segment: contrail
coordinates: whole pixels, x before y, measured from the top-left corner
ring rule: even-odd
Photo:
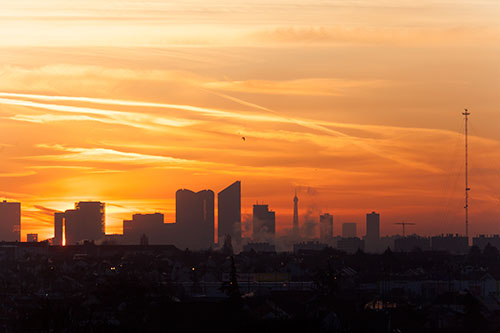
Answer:
[[[0,96],[7,97],[12,97],[36,99],[51,101],[76,101],[89,103],[113,105],[130,106],[136,106],[160,108],[179,109],[189,111],[194,111],[224,115],[224,111],[208,108],[198,107],[187,105],[146,102],[99,98],[87,97],[63,96],[57,96],[34,94],[10,93],[0,92]]]
[[[408,166],[428,171],[434,173],[438,173],[442,171],[440,169],[422,162],[405,159],[398,156],[394,156],[386,152],[382,152],[378,149],[367,143],[362,141],[357,138],[339,131],[329,128],[317,122],[289,117],[271,109],[225,94],[208,91],[216,95],[247,106],[251,106],[260,110],[263,110],[283,118],[287,120],[287,122],[296,124],[316,131],[320,131],[327,134],[348,139],[353,144],[368,152],[380,157]],[[335,123],[330,124],[335,126]]]
[[[246,114],[201,107],[179,104],[158,103],[99,98],[64,96],[57,96],[0,92],[0,97],[23,98],[37,99],[48,101],[75,101],[98,104],[160,108],[173,109],[194,112],[215,117],[254,121],[287,123],[294,124],[316,131],[322,132],[329,135],[346,139],[353,144],[375,155],[404,165],[428,171],[434,173],[441,172],[441,170],[433,166],[417,161],[410,160],[385,152],[383,152],[369,144],[357,138],[339,131],[334,130],[314,121],[289,117],[271,109],[233,97],[224,94],[214,93],[222,97],[247,106],[250,106],[273,115],[255,114]],[[65,112],[86,113],[107,116],[119,117],[136,118],[131,120],[139,121],[144,119],[145,115],[141,114],[121,111],[107,110],[94,108],[70,106],[64,105],[39,103],[30,101],[9,99],[10,98],[0,98],[0,103],[6,104],[28,106],[39,108]],[[182,126],[186,124],[179,123],[175,125],[175,120],[172,126]],[[161,122],[152,120],[155,124],[161,124]],[[167,123],[172,120],[166,119]]]
[[[128,106],[145,107],[171,109],[187,111],[215,117],[268,122],[286,122],[284,117],[272,117],[260,114],[247,114],[241,113],[187,105],[177,104],[158,103],[134,101],[111,99],[85,97],[57,96],[0,92],[0,97],[22,98],[26,98],[50,101],[73,101],[97,104]],[[98,114],[104,115],[106,113],[120,115],[130,114],[132,113],[121,111],[105,110],[93,108],[69,106],[63,106],[55,104],[46,104],[21,100],[0,98],[0,103],[6,104],[30,106],[41,108],[47,108],[46,105],[50,105],[52,110],[59,111]],[[31,103],[29,105],[21,103]]]
[[[89,114],[103,116],[113,119],[114,123],[141,128],[152,129],[154,127],[140,124],[141,121],[161,125],[166,125],[176,127],[182,127],[193,123],[193,121],[187,120],[178,120],[152,116],[133,112],[128,112],[112,110],[75,106],[54,104],[40,103],[31,101],[6,98],[0,98],[0,104],[23,106],[60,112],[85,114]],[[29,121],[29,117],[23,116],[14,116],[13,119]],[[103,122],[108,122],[90,118],[87,120],[95,120]],[[32,118],[31,121],[35,121]]]

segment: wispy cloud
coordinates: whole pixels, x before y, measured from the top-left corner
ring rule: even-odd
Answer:
[[[107,118],[100,118],[85,116],[61,116],[48,114],[39,116],[21,115],[17,115],[10,117],[10,119],[22,121],[35,122],[40,123],[54,121],[94,121],[119,125],[123,125],[133,127],[151,130],[158,130],[157,125],[177,127],[189,126],[197,122],[189,119],[174,119],[132,112],[128,112],[77,106],[41,103],[19,99],[4,98],[0,98],[0,104],[19,106],[69,113],[88,114]]]
[[[61,154],[38,156],[33,158],[47,160],[72,161],[95,161],[93,162],[136,163],[143,164],[160,163],[182,165],[189,163],[193,161],[166,156],[156,155],[150,155],[130,152],[126,152],[105,148],[90,148],[68,147],[61,145],[38,144],[37,147],[67,153],[65,154]]]
[[[316,137],[318,142],[329,142],[324,136],[345,140],[367,152],[409,167],[433,173],[443,172],[440,168],[425,162],[412,159],[402,154],[386,148],[375,141],[347,134],[339,129],[343,125],[333,122],[321,121],[292,117],[268,108],[225,94],[218,94],[222,97],[229,99],[243,105],[250,106],[260,111],[260,113],[245,113],[184,105],[161,103],[142,102],[123,100],[86,97],[57,96],[11,93],[1,92],[0,96],[19,98],[26,98],[53,101],[80,102],[111,105],[173,109],[197,113],[207,116],[244,121],[270,122],[297,125],[307,129]],[[152,119],[156,124],[165,120],[171,122],[170,119],[155,117],[151,115],[95,108],[33,102],[22,99],[0,98],[1,103],[48,109],[57,111],[79,113],[85,113],[111,117],[120,124],[148,129]],[[119,160],[123,160],[127,156],[111,150],[103,150],[92,150],[72,151],[76,154],[67,155],[67,158],[72,159],[85,158],[89,159],[98,155],[106,156],[114,153]],[[14,116],[13,119],[29,121],[37,121],[36,117]],[[38,121],[44,121],[58,118],[51,116],[41,117]],[[382,128],[371,127],[371,131],[382,132]],[[150,156],[149,161],[159,160],[155,157]],[[367,126],[357,126],[366,130]],[[351,128],[356,127],[355,123],[350,125]],[[216,131],[225,131],[219,127]],[[293,137],[297,134],[289,132]],[[144,119],[150,120],[145,124]],[[84,117],[79,120],[88,119]],[[129,158],[134,156],[129,154]]]
[[[25,171],[23,172],[0,172],[0,177],[4,178],[5,177],[9,178],[14,177],[22,177],[31,176],[37,173],[33,171]]]
[[[284,118],[260,114],[245,113],[186,105],[161,103],[142,102],[123,100],[84,97],[56,96],[25,94],[0,92],[1,96],[36,99],[52,101],[66,101],[134,107],[139,107],[160,108],[186,111],[219,118],[227,118],[243,120],[275,122],[284,122]],[[118,121],[122,118],[129,119],[129,121],[122,121],[122,123],[131,126],[140,127],[145,125],[138,125],[135,123],[143,120],[147,120],[151,123],[174,126],[185,126],[193,124],[195,121],[187,120],[179,120],[157,117],[136,113],[94,108],[54,104],[50,104],[27,101],[22,99],[0,98],[0,104],[14,105],[45,109],[56,111],[76,113],[86,113],[95,115],[108,116]]]
[[[365,44],[372,45],[452,45],[482,45],[500,39],[500,27],[485,27],[479,24],[466,26],[462,23],[457,25],[411,26],[371,26],[367,27],[351,26],[281,26],[252,33],[250,37],[262,43],[274,43],[304,45],[317,45],[354,44],[361,45]]]
[[[386,82],[382,80],[362,80],[330,79],[312,78],[310,79],[282,80],[278,81],[260,80],[231,81],[229,80],[203,83],[204,88],[247,93],[270,94],[297,96],[340,96],[344,95],[346,91],[365,86],[372,86],[379,87]]]

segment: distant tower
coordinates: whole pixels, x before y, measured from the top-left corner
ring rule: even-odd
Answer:
[[[256,204],[253,207],[253,239],[257,240],[261,237],[274,237],[276,228],[275,227],[276,216],[274,211],[270,211],[268,205]]]
[[[230,239],[239,244],[241,240],[241,181],[236,181],[218,193],[218,243],[222,245],[225,241],[226,236],[230,236]]]
[[[0,203],[0,241],[15,242],[15,241],[20,242],[21,220],[21,202],[8,202],[5,200]]]
[[[465,235],[467,239],[467,243],[469,239],[469,234],[468,230],[469,224],[469,214],[468,210],[469,206],[468,204],[469,200],[469,192],[470,190],[468,180],[468,117],[470,114],[469,110],[465,108],[463,114],[465,118],[465,207],[464,205],[465,211]]]
[[[196,193],[187,189],[179,189],[176,193],[176,223],[179,229],[181,247],[197,250],[206,250],[214,245],[214,192],[210,190],[203,190]]]
[[[68,245],[73,245],[86,240],[97,241],[105,238],[105,203],[94,201],[81,201],[74,204],[76,209],[66,210],[64,214],[64,225],[65,243]]]
[[[54,237],[53,244],[55,245],[59,245],[59,246],[63,245],[63,228],[65,213],[63,212],[57,212],[55,213],[54,214]]]
[[[298,208],[298,199],[296,191],[295,190],[295,195],[293,200],[294,202],[293,224],[293,231],[295,236],[299,236],[299,227]]]
[[[365,245],[365,249],[370,252],[376,252],[378,249],[378,245],[380,238],[380,215],[374,212],[366,214],[366,232]]]

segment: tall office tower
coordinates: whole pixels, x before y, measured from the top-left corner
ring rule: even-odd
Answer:
[[[366,227],[365,250],[368,252],[374,252],[378,251],[380,238],[380,215],[374,212],[366,214]]]
[[[241,240],[241,184],[240,180],[235,182],[218,193],[218,243],[223,244],[226,236],[230,236],[232,241],[239,244]]]
[[[17,202],[8,202],[5,200],[2,202],[0,202],[0,241],[10,241],[8,242],[20,241],[21,221],[21,203]]]
[[[293,232],[295,237],[299,237],[300,235],[299,230],[299,226],[298,207],[298,198],[296,192],[293,200],[294,202],[293,221]]]
[[[342,237],[345,238],[350,238],[357,237],[356,224],[357,223],[343,223],[342,226]]]
[[[274,237],[275,233],[275,211],[269,211],[268,205],[264,205],[254,204],[253,207],[253,238],[256,239],[260,237],[266,237],[270,236]]]
[[[327,213],[325,214],[320,215],[320,239],[321,241],[326,243],[330,242],[333,238],[333,216]]]
[[[181,189],[176,192],[176,222],[180,237],[179,243],[181,247],[198,250],[201,249],[207,249],[213,246],[214,242],[214,192],[210,190],[203,190],[196,193],[186,189]]]
[[[126,244],[132,244],[136,245],[140,244],[141,239],[144,235],[147,237],[149,244],[166,244],[164,222],[164,215],[160,213],[156,213],[152,214],[134,214],[131,220],[123,220],[123,242]]]
[[[38,234],[36,233],[28,233],[27,236],[27,242],[38,242]]]
[[[54,234],[53,245],[63,245],[63,226],[65,213],[63,212],[58,212],[54,213]]]
[[[64,216],[65,224],[65,237],[67,245],[73,245],[85,240],[96,241],[104,239],[105,235],[105,203],[90,201],[88,202],[81,202],[75,203],[75,209],[66,211]]]

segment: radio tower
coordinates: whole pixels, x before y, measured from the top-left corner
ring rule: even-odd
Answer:
[[[464,115],[465,119],[465,208],[465,235],[468,242],[469,238],[468,226],[469,222],[468,208],[469,192],[470,190],[468,182],[468,117],[471,113],[467,110],[469,109],[463,109],[466,111],[462,113]]]

